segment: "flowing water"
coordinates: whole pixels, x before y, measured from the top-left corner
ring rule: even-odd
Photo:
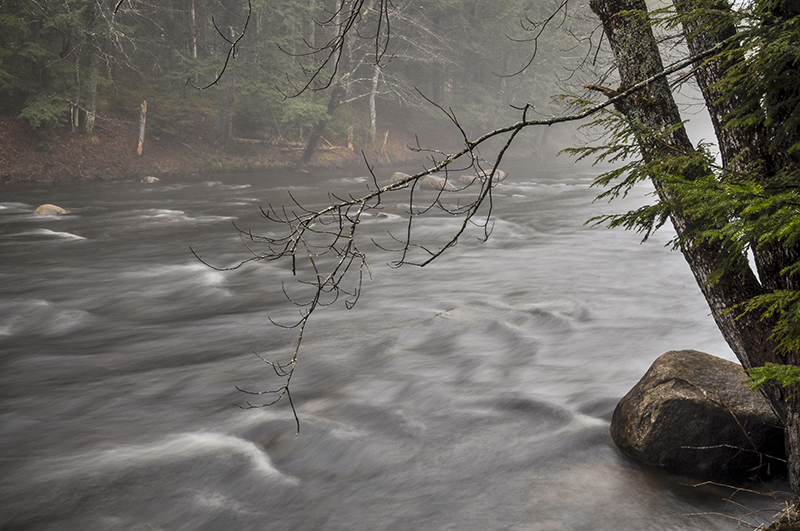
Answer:
[[[361,193],[370,182],[365,171],[335,174],[255,173],[165,179],[152,185],[132,181],[5,189],[0,194],[0,529],[63,530],[709,530],[737,528],[729,517],[776,506],[772,500],[741,494],[728,503],[729,490],[713,486],[690,487],[690,481],[636,465],[617,453],[607,432],[613,407],[659,354],[671,349],[695,348],[732,359],[680,254],[666,249],[667,231],[641,246],[637,234],[583,225],[591,216],[641,205],[647,190],[610,205],[592,202],[591,169],[543,165],[515,168],[494,193],[493,233],[484,244],[473,229],[443,258],[426,268],[386,266],[397,256],[370,252],[370,273],[357,306],[348,311],[341,302],[315,313],[306,330],[291,393],[302,425],[298,437],[288,403],[249,411],[235,407],[250,398],[235,389],[272,390],[281,382],[255,354],[282,361],[290,358],[296,333],[271,326],[269,317],[288,324],[299,315],[281,290],[302,298],[284,263],[255,263],[225,273],[201,265],[188,248],[215,265],[228,266],[249,255],[233,226],[276,234],[279,229],[260,218],[259,206],[291,204],[287,190],[304,205],[324,205],[327,191]],[[361,224],[366,249],[372,236],[391,246],[389,232],[403,234],[403,196],[384,200],[384,210]],[[444,242],[459,222],[434,211],[414,231],[429,243]],[[34,217],[31,210],[45,202],[71,209],[67,216]]]

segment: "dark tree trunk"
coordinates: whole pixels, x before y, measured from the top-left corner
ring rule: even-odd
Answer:
[[[800,397],[794,395],[786,398],[787,408],[787,414],[784,421],[785,435],[785,446],[787,454],[789,483],[792,493],[796,495],[800,492]],[[789,361],[796,364],[797,359]]]
[[[341,105],[342,97],[344,96],[345,90],[339,82],[332,89],[327,108],[326,116],[317,122],[313,128],[303,154],[300,160],[300,164],[306,164],[310,161],[322,135],[333,112]]]
[[[100,60],[99,53],[99,45],[96,38],[91,38],[89,44],[88,51],[89,55],[88,66],[89,64],[88,72],[89,78],[87,94],[88,98],[88,108],[86,112],[86,121],[84,127],[85,132],[92,136],[94,127],[97,110],[97,84],[99,73]]]
[[[723,166],[727,169],[737,171],[758,156],[755,130],[746,130],[740,127],[725,127],[728,115],[738,106],[740,98],[735,96],[720,99],[721,93],[714,86],[726,69],[726,65],[720,57],[699,61],[694,75],[702,92],[718,142]],[[673,4],[679,14],[685,16],[683,31],[690,53],[696,55],[706,51],[736,34],[732,19],[725,17],[731,12],[726,3],[715,6],[720,12],[720,16],[715,16],[713,21],[686,16],[701,6],[697,0],[674,0]]]
[[[735,180],[735,173],[742,171],[755,160],[772,158],[766,149],[766,139],[770,134],[761,127],[733,127],[727,123],[727,116],[741,105],[746,94],[726,94],[724,99],[714,85],[725,72],[727,65],[743,56],[732,51],[725,62],[719,58],[703,62],[695,72],[695,77],[701,89],[718,141],[723,166],[728,174]],[[789,249],[779,245],[753,245],[753,253],[759,276],[764,288],[768,290],[783,289],[799,290],[800,286],[790,277],[779,273],[785,268],[800,260],[800,248]],[[727,2],[713,6],[719,13],[709,25],[709,20],[686,17],[682,28],[692,55],[706,51],[736,34]],[[674,4],[679,14],[686,15],[702,7],[697,0],[675,0]],[[766,165],[761,165],[762,180],[773,178],[774,172]],[[781,167],[790,163],[783,161]]]
[[[717,282],[708,282],[722,259],[729,258],[721,245],[714,243],[697,243],[689,239],[682,242],[681,249],[724,337],[745,368],[763,365],[767,362],[780,363],[785,361],[776,356],[774,343],[771,338],[772,323],[748,314],[738,318],[735,312],[726,311],[766,291],[742,255],[734,257],[739,267],[728,268]],[[591,7],[600,18],[616,59],[622,87],[629,87],[664,70],[654,34],[640,15],[647,10],[644,0],[592,0]],[[694,149],[680,123],[681,118],[666,79],[660,78],[637,94],[618,103],[617,109],[629,119],[657,132],[673,128],[667,139],[668,147],[645,136],[638,139],[644,159],[666,154],[665,149],[689,152]],[[779,388],[770,386],[763,389],[773,408],[786,425],[791,488],[796,494],[800,492],[800,401],[793,399],[787,402]],[[727,160],[731,160],[747,137],[740,131],[723,131],[724,116],[728,111],[722,106],[714,105],[716,98],[711,87],[724,65],[712,62],[701,74],[701,87],[712,102],[711,113],[720,132],[719,140]],[[707,50],[729,30],[721,27],[719,35],[694,33],[690,27],[690,47],[695,51]],[[678,236],[686,236],[694,221],[676,206],[669,214]],[[670,203],[674,196],[657,178],[652,178],[661,200]],[[708,175],[708,167],[687,168],[683,177],[690,179]]]

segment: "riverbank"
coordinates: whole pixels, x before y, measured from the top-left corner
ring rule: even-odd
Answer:
[[[91,136],[73,133],[68,127],[44,133],[32,129],[25,121],[13,117],[0,115],[0,184],[35,183],[61,184],[71,182],[102,181],[126,178],[139,178],[150,175],[203,173],[224,170],[237,171],[272,170],[297,167],[303,145],[287,143],[278,144],[246,139],[230,139],[223,143],[211,140],[212,134],[199,131],[192,136],[164,138],[154,136],[146,139],[142,156],[136,154],[138,127],[133,123],[111,120],[98,121]],[[323,142],[305,169],[335,169],[364,165],[364,155],[371,165],[381,166],[422,160],[424,156],[407,148],[414,139],[398,133],[389,137],[386,144],[367,149],[338,146]]]

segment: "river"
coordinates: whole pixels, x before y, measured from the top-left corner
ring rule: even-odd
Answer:
[[[646,189],[611,204],[591,201],[597,191],[588,187],[597,170],[568,165],[537,164],[510,168],[508,178],[494,189],[493,235],[483,244],[472,230],[441,259],[424,268],[386,266],[395,257],[370,250],[370,271],[360,301],[351,311],[339,304],[316,311],[306,330],[291,391],[302,427],[298,436],[287,401],[264,409],[239,409],[250,398],[235,389],[270,390],[281,382],[254,353],[280,361],[290,358],[296,333],[271,326],[269,318],[287,323],[299,313],[283,296],[281,281],[294,294],[287,263],[253,263],[229,272],[211,270],[191,255],[190,247],[212,264],[228,266],[249,255],[233,226],[267,232],[277,230],[260,217],[259,206],[291,204],[287,191],[307,206],[324,205],[327,191],[361,193],[370,182],[367,172],[225,174],[167,178],[153,184],[130,181],[2,189],[0,198],[0,528],[6,530],[560,530],[716,530],[737,528],[736,517],[762,509],[766,520],[777,510],[772,499],[741,493],[714,486],[693,487],[691,481],[633,464],[615,449],[608,433],[612,408],[661,353],[689,347],[732,359],[681,256],[665,246],[672,235],[665,229],[642,246],[638,234],[583,225],[592,215],[625,210],[646,201]],[[401,193],[358,229],[385,243],[403,227]],[[433,243],[445,241],[458,222],[433,211],[414,231]],[[32,216],[31,211],[41,203],[55,203],[72,211],[66,216]]]

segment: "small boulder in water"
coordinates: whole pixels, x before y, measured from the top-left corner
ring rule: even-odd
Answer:
[[[422,189],[426,189],[440,191],[456,191],[457,189],[452,183],[451,181],[440,176],[434,175],[428,175],[418,179],[418,187]],[[403,172],[395,172],[390,179],[390,183],[394,183],[408,178],[411,176]]]
[[[146,176],[141,179],[141,182],[146,183],[152,183],[150,184],[160,181],[158,180],[161,180],[154,176]]]
[[[785,458],[783,430],[777,417],[763,396],[742,383],[746,376],[740,365],[699,351],[684,350],[667,352],[658,358],[644,376],[618,404],[613,414],[611,425],[611,437],[623,453],[643,463],[661,467],[674,473],[704,480],[728,480],[770,471],[769,461],[774,472],[776,460]]]
[[[68,210],[53,204],[43,204],[38,207],[33,211],[33,215],[59,215],[68,214]]]
[[[452,182],[442,177],[434,175],[428,175],[419,180],[419,185],[421,188],[439,191],[456,191],[457,189],[452,183]]]
[[[466,185],[470,185],[477,180],[482,183],[486,181],[491,173],[491,171],[481,170],[473,174],[465,174],[458,177],[457,181],[462,184]],[[497,169],[494,172],[492,180],[494,185],[495,185],[504,180],[507,174],[502,170]]]
[[[410,175],[406,173],[402,172],[394,172],[390,178],[390,184],[393,184],[408,178],[410,177]]]

